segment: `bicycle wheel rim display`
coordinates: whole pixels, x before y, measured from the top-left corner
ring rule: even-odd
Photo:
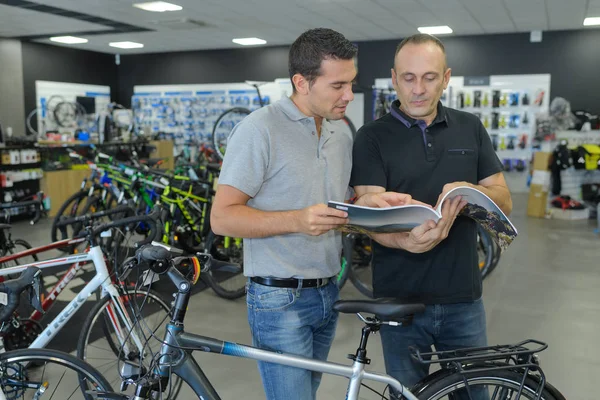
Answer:
[[[224,157],[226,149],[228,137],[235,125],[252,112],[246,108],[236,107],[228,110],[221,114],[213,126],[212,137],[212,142],[218,156],[222,160]]]
[[[26,399],[36,398],[37,394],[39,398],[63,400],[72,399],[83,399],[90,400],[94,398],[93,393],[104,392],[112,392],[112,387],[99,372],[81,360],[71,355],[54,350],[42,349],[21,349],[0,354],[0,386],[7,400]]]

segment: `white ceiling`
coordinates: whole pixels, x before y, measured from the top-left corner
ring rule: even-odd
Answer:
[[[316,27],[328,27],[339,31],[352,41],[400,38],[417,32],[417,26],[449,25],[456,35],[526,32],[533,30],[552,30],[583,29],[583,19],[588,16],[600,16],[600,0],[211,0],[169,0],[184,9],[177,12],[153,13],[134,8],[132,4],[143,0],[32,0],[33,2],[83,13],[153,30],[152,32],[139,32],[83,36],[89,39],[88,43],[72,47],[102,52],[128,54],[241,47],[230,41],[237,37],[259,37],[268,41],[268,45],[288,45],[304,30]],[[0,36],[12,37],[46,34],[103,30],[111,27],[25,9],[0,5]],[[183,30],[177,30],[156,24],[157,21],[167,21],[184,18],[202,21],[210,26]],[[146,45],[143,49],[120,50],[109,47],[108,43],[115,41],[136,41]],[[37,41],[52,43],[46,38]]]

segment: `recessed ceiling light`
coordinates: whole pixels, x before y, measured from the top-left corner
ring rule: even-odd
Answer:
[[[253,37],[249,37],[251,38],[236,38],[232,40],[232,42],[238,44],[246,46],[251,45],[260,45],[268,43],[266,42],[268,41],[259,38]]]
[[[583,25],[586,26],[600,25],[600,17],[589,17],[584,19]]]
[[[148,11],[154,12],[177,11],[182,10],[182,7],[178,5],[166,2],[160,1],[156,1],[152,2],[139,3],[133,4],[134,7],[142,9]]]
[[[67,44],[78,44],[87,43],[88,39],[71,36],[62,36],[58,37],[51,37],[50,40],[54,42],[62,43]]]
[[[125,41],[123,42],[113,42],[109,43],[109,46],[114,47],[125,49],[142,48],[145,46],[143,44],[129,41]]]
[[[454,31],[448,26],[431,26],[429,27],[418,27],[418,31],[422,33],[434,35],[437,34],[450,34]]]

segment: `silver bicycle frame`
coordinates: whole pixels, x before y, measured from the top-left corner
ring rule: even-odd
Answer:
[[[111,305],[115,306],[122,322],[125,326],[121,327],[118,320],[111,318],[115,331],[120,342],[127,354],[129,350],[125,339],[130,336],[139,351],[142,352],[144,345],[133,328],[133,324],[127,313],[118,291],[111,281],[109,272],[100,246],[93,246],[87,253],[31,263],[9,268],[0,269],[0,276],[20,273],[28,267],[37,267],[41,269],[63,265],[71,265],[77,263],[84,263],[92,261],[96,272],[95,276],[59,314],[53,321],[49,322],[47,326],[31,344],[29,348],[44,348],[68,322],[71,318],[81,307],[87,299],[91,295],[100,287],[112,297],[113,301]]]
[[[162,376],[168,376],[172,373],[180,377],[192,388],[199,399],[208,400],[220,400],[220,398],[212,385],[192,355],[190,351],[179,351],[179,358],[173,356],[173,350],[178,347],[203,351],[273,363],[333,375],[349,378],[349,383],[346,396],[346,400],[358,400],[362,380],[369,380],[383,383],[389,385],[400,393],[408,400],[418,400],[410,391],[398,381],[388,375],[366,371],[365,364],[355,361],[352,366],[348,366],[333,362],[321,361],[294,355],[278,353],[253,347],[183,332],[182,328],[169,324],[165,336],[162,352],[161,362],[157,372]]]

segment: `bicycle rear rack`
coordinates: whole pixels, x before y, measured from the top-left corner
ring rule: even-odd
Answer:
[[[473,399],[468,383],[467,376],[485,371],[506,370],[521,371],[523,375],[516,399],[520,397],[528,377],[534,377],[538,382],[538,386],[535,390],[535,399],[540,400],[546,381],[545,376],[539,364],[536,353],[543,351],[549,346],[545,343],[531,338],[518,343],[512,344],[466,348],[448,351],[421,352],[414,347],[408,347],[412,357],[423,364],[442,364],[442,368],[452,368],[463,375],[465,386],[469,399]],[[532,375],[534,371],[538,375]],[[488,361],[497,361],[492,363]]]
[[[499,360],[505,359],[506,360],[516,357],[521,359],[535,354],[544,350],[549,346],[545,343],[533,339],[529,339],[515,344],[498,345],[492,346],[466,348],[448,351],[442,351],[423,353],[413,347],[409,347],[413,357],[420,362],[426,364],[441,363],[482,361]],[[437,357],[435,360],[433,356]]]

